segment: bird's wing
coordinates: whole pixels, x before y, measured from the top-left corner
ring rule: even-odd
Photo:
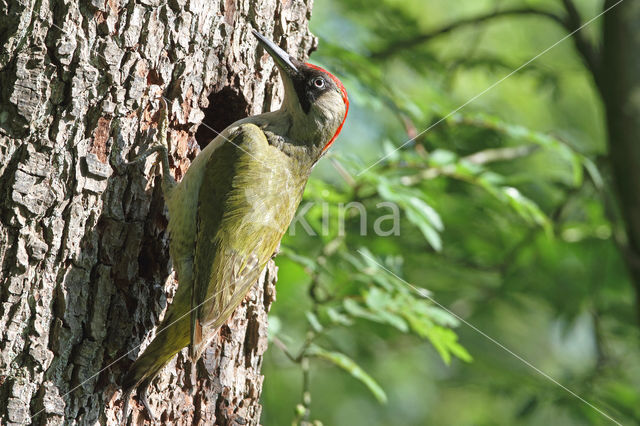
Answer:
[[[194,280],[192,298],[190,357],[197,359],[209,333],[224,323],[242,300],[265,266],[290,223],[300,198],[304,183],[298,192],[291,193],[292,178],[285,162],[290,160],[279,150],[269,145],[263,131],[253,124],[243,124],[230,134],[229,140],[216,150],[208,161],[199,194],[197,217],[197,232],[194,265]]]

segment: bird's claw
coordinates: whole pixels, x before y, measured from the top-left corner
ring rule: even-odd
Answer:
[[[147,392],[146,387],[142,389],[139,389],[138,393],[138,397],[140,401],[144,407],[147,415],[149,419],[154,424],[157,420],[154,415],[148,402],[147,396]]]

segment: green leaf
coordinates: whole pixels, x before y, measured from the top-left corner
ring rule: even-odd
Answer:
[[[399,330],[403,332],[408,332],[409,328],[405,320],[401,317],[395,314],[388,311],[378,311],[376,312],[379,316],[386,324],[390,325]]]
[[[408,322],[410,326],[414,333],[423,338],[427,338],[429,335],[429,331],[434,325],[430,318],[422,315],[415,315],[415,313],[411,311],[407,311],[403,313],[405,318]]]
[[[462,346],[456,341],[449,342],[449,350],[459,359],[465,362],[472,362],[473,358],[466,349]]]
[[[428,339],[433,346],[447,365],[451,363],[451,355],[455,356],[463,361],[468,362],[472,361],[471,355],[457,342],[458,336],[453,330],[435,324],[432,319],[424,315],[416,314],[416,312],[408,311],[403,313],[410,325],[412,330],[421,337]],[[439,315],[443,316],[446,312],[440,311]],[[434,320],[438,321],[444,319],[442,317]]]
[[[428,160],[429,165],[436,167],[445,165],[452,164],[457,160],[457,155],[453,152],[446,150],[436,149],[429,155]]]
[[[578,155],[572,155],[573,175],[573,184],[576,188],[582,185],[583,179],[584,178],[582,157]]]
[[[332,323],[346,326],[350,326],[354,323],[348,316],[340,312],[336,309],[332,307],[329,307],[324,310]]]
[[[383,310],[387,308],[389,304],[389,294],[380,290],[380,289],[373,287],[365,294],[365,301],[367,305],[374,310]]]
[[[425,220],[425,217],[417,212],[413,209],[407,209],[406,211],[408,220],[416,225],[423,235],[427,241],[435,251],[441,251],[442,247],[442,242],[439,234],[427,220]]]
[[[332,363],[346,371],[353,377],[362,382],[371,392],[379,402],[383,404],[387,402],[387,398],[386,394],[379,384],[367,373],[350,358],[344,353],[328,351],[316,345],[311,345],[307,351],[307,355],[324,359]]]
[[[458,327],[459,323],[458,319],[448,312],[439,307],[435,306],[429,306],[429,305],[425,307],[426,314],[435,322],[440,325],[450,327]]]
[[[443,223],[438,213],[434,209],[421,199],[417,197],[411,197],[409,200],[410,204],[421,214],[425,217],[425,218],[433,227],[439,231],[443,231],[444,227]]]
[[[353,266],[356,271],[362,271],[365,267],[365,263],[361,262],[364,257],[365,256],[359,257],[358,257],[349,252],[345,252],[340,255]],[[360,249],[364,251],[368,251],[366,248]]]
[[[323,327],[320,322],[316,315],[312,312],[311,311],[307,311],[306,310],[305,315],[312,328],[317,332],[321,332],[323,329]]]
[[[399,158],[400,153],[396,146],[388,139],[385,139],[382,144],[383,148],[383,154],[386,160],[389,161],[397,161]]]
[[[312,272],[315,272],[317,268],[317,262],[313,259],[296,253],[291,249],[287,247],[281,246],[280,250],[280,254],[287,257]]]
[[[381,272],[383,273],[378,273],[370,275],[370,278],[377,284],[381,287],[388,291],[392,291],[394,288],[392,276],[385,271]]]
[[[463,361],[468,362],[472,361],[472,357],[457,341],[457,336],[453,330],[438,326],[434,326],[429,329],[427,337],[434,347],[438,352],[446,364],[450,364],[452,354],[454,355]]]
[[[384,322],[379,316],[362,307],[362,306],[352,299],[346,299],[343,301],[343,305],[346,311],[352,316],[361,318],[380,323]]]
[[[409,328],[403,318],[391,311],[393,310],[392,302],[393,302],[391,294],[384,292],[377,288],[371,288],[367,293],[365,297],[365,301],[368,307],[384,322],[398,329],[403,332],[407,332]]]
[[[584,156],[582,159],[582,163],[587,172],[591,178],[595,186],[598,190],[602,190],[604,187],[604,180],[597,167],[594,162]]]
[[[542,226],[548,234],[552,233],[549,219],[535,203],[521,194],[516,188],[510,187],[505,187],[502,191],[511,207],[524,219],[529,223],[536,224]]]
[[[471,162],[463,159],[455,164],[455,174],[461,179],[465,179],[470,180],[484,171],[484,168],[480,165]]]

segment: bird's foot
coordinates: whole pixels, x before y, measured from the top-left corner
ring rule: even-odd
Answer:
[[[138,389],[138,397],[140,401],[143,405],[145,409],[147,416],[152,423],[158,422],[154,415],[148,402],[147,395],[147,387],[145,386],[143,387]]]
[[[122,418],[122,419],[120,423],[121,426],[126,426],[127,424],[128,417],[129,411],[129,402],[131,395],[132,389],[129,390],[124,392],[122,397],[123,401]]]

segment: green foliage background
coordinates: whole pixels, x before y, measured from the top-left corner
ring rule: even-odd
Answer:
[[[429,0],[322,0],[315,3],[311,29],[321,40],[311,60],[338,74],[350,93],[351,109],[343,134],[316,170],[306,190],[305,201],[315,203],[305,216],[318,235],[310,237],[299,228],[283,240],[279,263],[278,299],[270,316],[271,345],[265,362],[264,425],[282,425],[318,421],[328,425],[379,425],[612,424],[609,420],[461,321],[461,317],[623,424],[640,423],[640,346],[633,291],[615,238],[621,230],[607,171],[604,120],[599,96],[570,39],[564,42],[452,115],[447,115],[567,34],[558,24],[542,16],[514,15],[460,28],[424,43],[379,54],[395,43],[467,17],[524,6],[560,12],[558,0]],[[375,236],[372,223],[390,210],[377,206],[387,200],[400,206],[400,235]],[[356,209],[347,209],[345,233],[338,226],[340,204],[359,201],[367,208],[367,235],[360,235],[361,220]],[[576,1],[585,20],[602,11],[601,1]],[[597,21],[583,31],[593,40],[599,37],[601,23]],[[395,148],[431,125],[430,130],[396,152]],[[323,235],[323,207],[328,213],[327,235]],[[384,154],[391,154],[386,160],[368,168]],[[403,280],[422,289],[414,292]]]

